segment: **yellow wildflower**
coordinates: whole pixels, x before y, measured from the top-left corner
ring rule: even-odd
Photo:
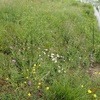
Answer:
[[[40,87],[41,86],[37,86],[38,90]]]
[[[41,85],[40,81],[38,84],[39,85]]]
[[[93,94],[93,97],[96,98],[98,96],[95,94]]]
[[[82,88],[85,86],[81,85]]]
[[[25,84],[28,82],[24,81]]]
[[[25,78],[28,79],[28,76]]]
[[[9,78],[7,78],[4,80],[9,80]]]
[[[90,90],[88,90],[88,93],[92,93],[92,91]]]
[[[31,95],[31,93],[28,93],[29,98]]]
[[[49,87],[46,87],[46,90],[49,90]]]
[[[36,67],[36,64],[34,64],[34,67]]]
[[[98,74],[98,72],[94,72],[94,74]]]

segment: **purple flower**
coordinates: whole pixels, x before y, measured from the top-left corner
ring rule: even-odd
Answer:
[[[16,61],[17,60],[13,60],[11,61],[15,63]]]
[[[31,85],[33,83],[30,81],[29,80],[28,85]]]

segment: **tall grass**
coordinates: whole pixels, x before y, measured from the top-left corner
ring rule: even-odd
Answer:
[[[82,68],[86,69],[90,67],[93,62],[100,62],[100,50],[99,45],[100,41],[99,38],[100,34],[99,33],[100,31],[97,25],[96,19],[94,15],[93,9],[91,5],[68,0],[29,0],[9,0],[11,1],[5,0],[1,0],[0,3],[0,61],[0,86],[2,87],[0,93],[2,100],[14,100],[12,99],[21,100],[35,99],[38,100],[50,100],[50,98],[57,100],[79,100],[80,97],[83,100],[87,98],[91,100],[92,94],[89,98],[88,93],[85,92],[81,95],[82,88],[80,87],[81,81],[76,77],[74,81],[64,78],[71,73],[68,69],[71,70],[78,69],[72,73],[77,73],[76,71]],[[83,78],[83,83],[88,80],[87,76]],[[46,87],[50,86],[51,90],[47,92]],[[40,87],[38,84],[40,81],[42,84]],[[93,43],[93,32],[94,34],[94,46]],[[73,76],[69,76],[69,78],[73,79]],[[27,95],[31,92],[31,96]],[[89,81],[91,84],[91,79]],[[28,83],[31,82],[31,85]],[[60,76],[65,75],[62,77]],[[86,87],[89,87],[90,85]],[[99,92],[96,93],[99,94]]]

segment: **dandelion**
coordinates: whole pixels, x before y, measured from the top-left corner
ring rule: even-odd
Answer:
[[[40,86],[37,86],[38,89],[40,89]]]
[[[38,84],[39,85],[41,85],[40,81]]]
[[[49,87],[46,87],[46,90],[49,90]]]
[[[4,80],[9,80],[9,78],[7,78]]]
[[[100,71],[98,74],[100,75]]]
[[[82,88],[85,86],[81,85]]]
[[[28,93],[28,97],[32,96],[31,95],[31,93]]]
[[[28,79],[28,76],[25,78]]]
[[[98,96],[95,94],[93,94],[93,97],[96,98]]]
[[[98,72],[94,72],[94,74],[98,74]]]
[[[90,90],[88,90],[88,93],[92,93],[92,91]]]
[[[26,81],[24,81],[24,84],[26,84]]]
[[[36,64],[34,64],[34,67],[36,67]]]

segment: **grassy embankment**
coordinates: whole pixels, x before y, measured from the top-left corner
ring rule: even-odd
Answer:
[[[96,19],[94,15],[93,9],[91,5],[83,4],[85,3],[74,2],[74,0],[16,0],[1,0],[0,3],[0,97],[3,100],[100,100],[100,72],[94,72],[98,77],[92,78],[85,72],[89,67],[94,66],[94,63],[100,63],[100,31],[97,25]],[[93,40],[93,32],[94,34],[94,43]]]

